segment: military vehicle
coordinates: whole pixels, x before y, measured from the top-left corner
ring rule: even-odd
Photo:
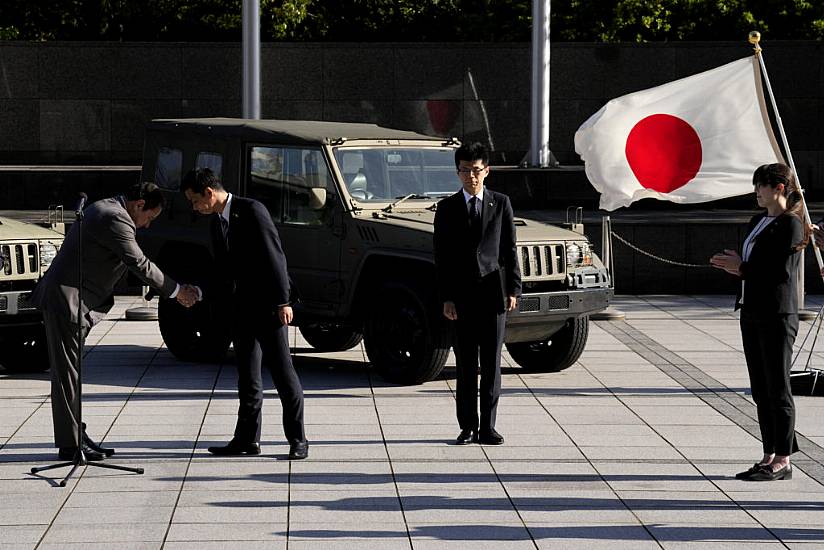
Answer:
[[[7,371],[28,371],[47,370],[49,366],[45,341],[45,333],[42,316],[30,302],[31,291],[54,259],[63,241],[64,233],[62,218],[57,211],[52,211],[42,223],[31,223],[0,214],[0,351],[0,365]]]
[[[182,175],[194,167],[213,169],[229,192],[259,200],[269,209],[286,251],[290,274],[300,294],[295,321],[306,341],[319,352],[350,349],[363,341],[369,361],[390,381],[411,384],[432,380],[444,368],[450,346],[451,331],[437,299],[433,255],[433,219],[438,200],[460,189],[453,158],[458,141],[360,123],[209,118],[201,119],[154,120],[147,125],[141,177],[167,190],[169,203],[160,218],[140,237],[144,247],[163,269],[181,281],[197,283],[208,289],[213,270],[207,218],[195,214],[179,190]],[[545,372],[566,369],[580,356],[588,336],[588,315],[606,308],[612,296],[609,273],[594,252],[580,225],[558,226],[521,218],[516,220],[518,255],[523,278],[523,293],[517,310],[508,315],[505,343],[513,360],[526,369]],[[188,311],[173,300],[160,300],[159,327],[170,351],[181,360],[219,360],[229,347],[231,326],[224,306],[206,291],[206,299]]]

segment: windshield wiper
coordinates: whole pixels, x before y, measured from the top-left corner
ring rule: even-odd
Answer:
[[[428,199],[432,198],[427,196],[412,193],[402,197],[390,204],[386,207],[381,210],[388,213],[393,211],[394,207],[395,207],[409,199]]]

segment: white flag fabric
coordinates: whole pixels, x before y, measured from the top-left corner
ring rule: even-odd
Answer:
[[[613,210],[648,197],[680,203],[699,203],[752,192],[752,174],[759,165],[784,161],[770,125],[763,94],[757,58],[750,56],[714,69],[659,86],[613,99],[587,120],[574,135],[575,149],[583,160],[589,181],[601,193],[600,209]]]

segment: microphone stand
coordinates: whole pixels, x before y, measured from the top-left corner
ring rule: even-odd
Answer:
[[[96,451],[100,452],[108,457],[114,454],[114,449],[101,448],[85,434],[85,425],[82,421],[82,360],[85,338],[82,319],[83,287],[83,260],[82,249],[83,209],[86,199],[86,193],[82,193],[76,209],[75,214],[77,229],[78,253],[77,251],[78,273],[77,339],[79,347],[75,362],[75,366],[78,374],[77,395],[77,436],[78,446],[73,460],[45,466],[32,468],[30,473],[35,474],[39,472],[64,467],[71,466],[71,470],[59,483],[59,487],[65,487],[68,481],[80,466],[90,466],[142,474],[144,473],[144,468],[134,468],[88,461],[83,450],[84,444]]]

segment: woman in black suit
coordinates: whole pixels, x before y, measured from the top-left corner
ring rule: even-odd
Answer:
[[[741,310],[740,321],[744,351],[763,444],[763,458],[747,470],[736,474],[735,478],[757,481],[791,479],[790,454],[798,450],[795,435],[795,411],[789,375],[793,345],[799,327],[797,284],[800,257],[808,238],[801,218],[803,205],[795,177],[788,166],[776,163],[761,166],[754,172],[753,183],[758,204],[766,210],[750,219],[741,255],[731,249],[715,255],[710,260],[711,265],[737,276],[741,280],[735,308]]]

